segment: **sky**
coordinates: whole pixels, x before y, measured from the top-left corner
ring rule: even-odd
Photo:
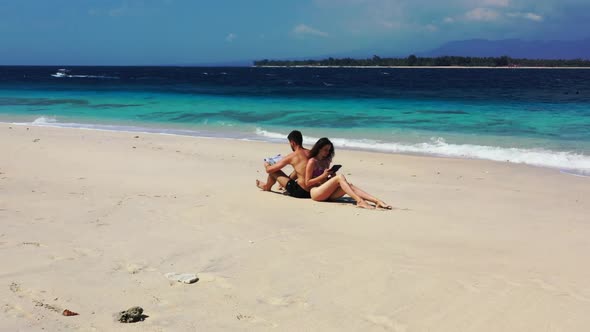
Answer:
[[[590,0],[243,0],[0,0],[0,65],[174,65],[213,64],[268,59],[296,59],[334,56],[369,57],[375,54],[381,56],[404,56],[433,49],[448,41],[472,39],[576,40],[590,37]]]

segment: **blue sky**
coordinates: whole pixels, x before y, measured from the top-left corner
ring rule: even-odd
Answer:
[[[494,39],[517,38],[528,40],[570,40],[590,37],[590,0],[315,0],[98,0],[0,0],[0,64],[140,65],[213,63],[246,60],[348,55],[355,56],[403,56],[432,49],[448,41],[477,38]]]

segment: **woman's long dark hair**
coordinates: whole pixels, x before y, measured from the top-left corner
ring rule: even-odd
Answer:
[[[331,146],[329,154],[329,155],[325,158],[331,162],[335,154],[334,146],[328,138],[324,137],[318,140],[314,145],[310,151],[309,158],[315,158],[323,147],[329,144]]]

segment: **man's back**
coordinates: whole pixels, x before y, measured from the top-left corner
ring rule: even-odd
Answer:
[[[301,147],[297,149],[293,152],[293,156],[290,163],[294,169],[297,175],[297,181],[301,187],[305,188],[305,181],[303,180],[305,176],[305,172],[308,160],[309,150]]]

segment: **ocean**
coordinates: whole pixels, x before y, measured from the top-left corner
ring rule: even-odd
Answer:
[[[303,132],[305,145],[310,146],[320,137],[329,137],[338,149],[353,149],[393,153],[419,154],[446,157],[483,159],[553,168],[574,174],[590,176],[590,70],[572,69],[341,68],[159,67],[67,67],[68,72],[55,76],[60,67],[23,66],[0,67],[0,122],[44,126],[68,127],[228,138],[278,142],[286,142],[286,135],[295,128]]]

